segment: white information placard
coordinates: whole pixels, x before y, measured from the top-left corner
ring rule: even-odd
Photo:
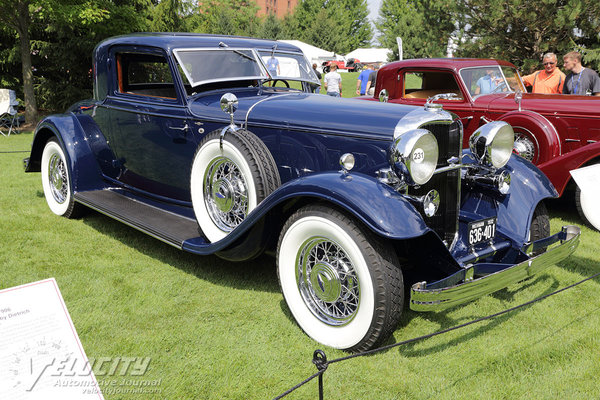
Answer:
[[[580,203],[581,208],[585,216],[588,220],[596,229],[600,230],[600,164],[597,164],[589,166],[570,171],[570,172],[580,189],[581,190]]]
[[[53,399],[69,400],[90,399],[104,399],[71,320],[55,279],[52,278],[16,287],[0,290],[0,399],[22,400]]]

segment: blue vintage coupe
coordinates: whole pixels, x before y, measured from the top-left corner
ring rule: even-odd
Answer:
[[[47,204],[55,214],[72,218],[89,207],[183,250],[198,254],[215,254],[230,261],[245,261],[269,250],[275,253],[280,286],[290,311],[306,334],[326,345],[358,352],[379,345],[394,331],[402,312],[406,286],[411,310],[438,311],[456,306],[520,281],[569,256],[579,244],[579,228],[569,225],[552,236],[543,200],[557,195],[547,178],[528,161],[511,155],[515,133],[505,122],[492,122],[481,127],[472,137],[469,150],[461,151],[463,128],[459,119],[431,99],[423,108],[335,98],[311,93],[319,83],[301,50],[287,43],[239,37],[180,34],[136,34],[106,39],[94,51],[94,98],[75,104],[64,114],[47,116],[37,126],[30,156],[25,162],[26,172],[40,172]]]

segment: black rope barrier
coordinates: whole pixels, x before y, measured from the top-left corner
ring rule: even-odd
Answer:
[[[572,288],[600,276],[600,272],[578,282],[532,300],[499,312],[483,317],[433,333],[413,338],[400,342],[359,353],[353,354],[328,361],[324,351],[319,349],[314,352],[312,361],[319,371],[302,382],[294,386],[278,396],[273,399],[275,400],[281,399],[318,376],[319,378],[319,400],[323,400],[323,375],[329,365],[355,358],[369,355],[381,352],[397,347],[429,338],[453,331],[476,323],[491,319],[527,306]]]

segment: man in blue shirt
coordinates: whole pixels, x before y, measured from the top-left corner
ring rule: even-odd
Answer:
[[[280,75],[280,71],[279,62],[273,55],[267,60],[267,67],[270,74],[273,77]]]
[[[371,65],[367,65],[365,69],[361,72],[357,80],[357,86],[356,93],[360,95],[365,95],[368,80],[373,68]]]
[[[496,70],[494,69],[486,69],[486,75],[480,78],[476,83],[477,87],[474,94],[476,95],[481,94],[485,94],[494,92],[498,87],[503,79],[495,76]]]

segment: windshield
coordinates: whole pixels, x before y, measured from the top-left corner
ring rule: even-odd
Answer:
[[[210,83],[230,81],[262,81],[273,79],[305,81],[318,83],[318,79],[303,54],[272,51],[257,51],[253,49],[241,49],[226,48],[222,49],[174,49],[174,54],[179,64],[180,69],[191,87]]]
[[[277,79],[286,79],[308,81],[318,83],[318,80],[311,66],[306,59],[303,54],[272,51],[259,51],[259,54],[267,69],[272,78]]]
[[[253,50],[245,49],[177,49],[174,53],[188,81],[192,87],[206,83],[221,81],[264,79],[268,76],[262,65],[258,60],[256,54]]]
[[[505,92],[509,93],[517,91],[527,92],[516,69],[508,66],[502,66],[495,65],[489,66],[461,69],[460,74],[471,96],[477,96],[482,94],[499,93]]]

